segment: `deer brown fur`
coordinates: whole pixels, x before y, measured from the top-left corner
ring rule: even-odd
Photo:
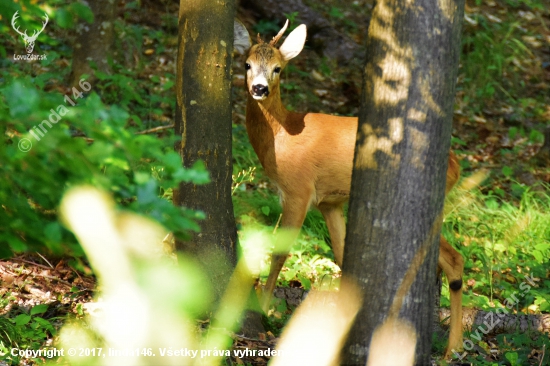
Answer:
[[[304,24],[292,31],[278,50],[275,45],[286,29],[286,25],[269,44],[262,41],[251,47],[249,35],[242,25],[235,24],[237,34],[241,36],[235,41],[242,45],[248,42],[242,37],[248,37],[249,50],[245,64],[248,94],[246,118],[246,127],[250,141],[267,175],[279,188],[282,210],[281,228],[294,229],[297,236],[310,206],[318,208],[324,217],[330,235],[336,263],[342,267],[344,249],[345,231],[344,205],[349,199],[354,152],[358,123],[358,118],[336,116],[314,113],[299,113],[288,111],[281,102],[279,76],[288,61],[301,53],[306,37],[306,28]],[[449,281],[451,292],[451,318],[449,346],[445,356],[449,356],[452,349],[460,349],[462,342],[462,282],[463,258],[441,235],[440,246],[439,269],[444,271]],[[289,252],[273,254],[268,280],[264,290],[262,305],[266,311],[279,274]],[[459,165],[455,155],[451,151],[449,156],[446,187],[446,193],[454,186],[460,175]]]

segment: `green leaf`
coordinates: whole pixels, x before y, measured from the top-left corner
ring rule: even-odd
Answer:
[[[14,318],[15,323],[17,326],[21,326],[27,324],[28,324],[31,319],[31,316],[26,314],[21,314]]]
[[[168,81],[162,86],[163,90],[167,90],[173,87],[174,83],[173,81]]]
[[[534,256],[538,263],[543,263],[543,257],[542,253],[538,250],[533,250],[531,254]]]
[[[507,166],[503,166],[502,171],[503,175],[508,178],[512,176],[513,174],[513,169]]]
[[[35,306],[31,309],[30,314],[31,315],[41,314],[47,311],[48,307],[48,305],[46,304],[41,304]]]
[[[73,16],[66,10],[68,9],[61,8],[56,11],[55,15],[55,19],[58,25],[62,28],[68,29],[73,27]]]
[[[105,162],[105,163],[121,169],[122,170],[126,171],[130,169],[130,167],[127,160],[125,159],[118,158],[114,157],[106,157]]]
[[[61,241],[62,235],[62,229],[59,223],[55,222],[54,222],[47,224],[44,229],[44,234],[46,238],[52,241],[57,243]]]
[[[296,276],[297,271],[294,269],[289,269],[288,271],[284,272],[283,271],[283,276],[286,281],[290,281],[293,280]]]
[[[511,366],[515,366],[518,365],[518,353],[516,352],[508,352],[505,354],[505,358],[511,363]]]
[[[503,243],[496,243],[494,246],[494,251],[504,252],[507,248]]]
[[[461,139],[457,137],[453,137],[455,136],[451,137],[451,143],[454,144],[458,144],[464,146],[468,145],[467,144],[466,142]]]
[[[143,124],[143,123],[140,117],[136,114],[133,114],[130,116],[137,125],[142,126]]]
[[[134,174],[134,178],[135,182],[139,185],[144,185],[151,179],[151,175],[149,173],[143,172],[135,172]]]
[[[269,216],[270,210],[271,209],[267,206],[263,206],[261,209],[262,213],[266,216]]]
[[[178,181],[190,182],[196,184],[204,184],[210,182],[209,174],[206,170],[203,162],[199,160],[190,168],[188,169],[183,168],[179,169],[173,174],[173,178]]]
[[[540,143],[544,142],[544,135],[540,132],[534,129],[530,132],[529,136],[529,140],[534,143]]]
[[[110,120],[116,125],[122,127],[126,124],[126,122],[129,118],[129,114],[125,110],[121,108],[116,105],[114,105],[110,107],[109,114]]]
[[[82,3],[78,2],[74,2],[68,7],[71,11],[79,17],[79,18],[84,20],[90,24],[92,24],[94,20],[94,16],[93,13],[90,8]]]
[[[304,289],[308,290],[311,289],[311,280],[308,278],[304,276],[300,273],[298,273],[297,276],[300,282],[304,288]]]
[[[22,241],[18,238],[12,236],[7,238],[10,248],[15,252],[22,252],[26,250],[27,250],[28,246]]]
[[[515,196],[520,197],[524,194],[526,189],[525,188],[523,185],[517,183],[513,183],[511,186],[512,192]]]
[[[27,117],[33,113],[37,108],[39,100],[38,93],[34,87],[30,87],[19,81],[15,81],[9,86],[4,89],[3,94],[10,110],[10,117],[17,118]]]
[[[156,201],[158,197],[158,190],[157,183],[154,179],[150,179],[146,184],[138,187],[137,190],[137,198],[139,203],[143,205],[151,203]]]
[[[276,308],[278,312],[285,313],[287,311],[288,307],[286,300],[282,299],[281,300],[281,301],[277,306]]]
[[[164,163],[166,168],[170,171],[176,171],[182,167],[182,160],[178,153],[177,154],[175,151],[171,151],[167,153],[162,157],[163,164]]]
[[[499,208],[499,204],[497,200],[492,198],[489,198],[485,203],[487,207],[488,208],[494,210],[498,209]]]

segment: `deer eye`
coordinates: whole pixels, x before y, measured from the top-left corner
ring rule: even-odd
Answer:
[[[274,67],[276,68],[272,71],[275,73],[280,73],[281,69],[281,67]]]
[[[251,69],[251,65],[249,63],[245,63],[245,70],[250,70]]]

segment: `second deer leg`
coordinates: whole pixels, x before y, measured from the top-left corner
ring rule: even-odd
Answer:
[[[288,253],[298,234],[306,216],[309,205],[310,195],[302,195],[306,198],[299,198],[291,199],[291,197],[284,197],[283,202],[283,209],[280,232],[277,234],[275,250],[272,256],[270,271],[264,290],[261,305],[263,310],[267,312],[274,289],[280,272],[286,260]]]
[[[343,205],[334,205],[322,203],[317,206],[325,219],[330,236],[335,259],[338,266],[342,267],[343,261],[345,238],[346,228],[344,214]]]
[[[445,358],[449,358],[453,349],[459,351],[462,347],[463,336],[462,327],[462,278],[464,263],[462,256],[441,236],[440,243],[440,250],[438,263],[440,268],[444,271],[449,283],[451,308],[449,344],[445,353]]]

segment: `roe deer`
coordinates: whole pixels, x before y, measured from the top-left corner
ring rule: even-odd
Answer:
[[[252,46],[249,34],[241,23],[235,21],[235,42],[243,53],[249,50],[246,61],[246,84],[248,92],[246,116],[246,127],[250,141],[267,175],[277,186],[280,192],[282,211],[281,227],[299,230],[311,205],[319,209],[327,223],[336,262],[341,268],[343,262],[345,231],[344,205],[349,198],[354,151],[359,119],[352,117],[344,117],[313,113],[297,113],[288,111],[281,102],[280,89],[280,73],[289,60],[295,57],[302,51],[306,38],[306,26],[302,24],[290,33],[280,48],[274,47],[288,26],[289,21],[268,44],[258,38],[258,44]],[[441,236],[440,242],[439,269],[444,271],[449,281],[451,296],[450,340],[446,354],[448,358],[452,349],[460,349],[462,342],[462,282],[463,260],[460,254]],[[262,306],[266,311],[279,274],[289,253],[275,253],[272,257],[271,266],[262,301]],[[446,193],[453,187],[460,175],[457,158],[451,150],[449,154],[446,188]]]

